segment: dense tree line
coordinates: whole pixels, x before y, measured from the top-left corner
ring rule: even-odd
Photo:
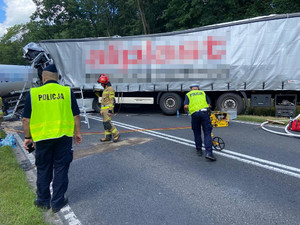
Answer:
[[[300,12],[300,0],[62,0],[33,0],[37,7],[36,11],[33,14],[29,23],[18,25],[11,27],[5,35],[0,40],[0,64],[26,64],[26,62],[22,57],[22,49],[28,42],[36,42],[40,40],[53,39],[61,39],[114,36],[115,35],[125,36],[157,33],[187,29],[213,24],[272,14],[278,14]]]

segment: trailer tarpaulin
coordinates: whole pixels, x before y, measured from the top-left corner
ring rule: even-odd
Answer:
[[[90,88],[95,84],[100,73],[106,73],[118,92],[171,90],[176,91],[188,91],[189,84],[198,82],[203,90],[292,90],[300,89],[300,65],[297,61],[300,57],[300,14],[294,14],[290,17],[279,15],[275,15],[216,25],[183,31],[160,34],[110,38],[102,38],[67,40],[52,40],[40,42],[41,47],[50,54],[64,79],[65,84],[75,87],[83,86],[85,88]]]

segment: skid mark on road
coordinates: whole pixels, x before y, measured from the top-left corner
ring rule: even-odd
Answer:
[[[74,159],[78,159],[84,157],[101,153],[114,151],[123,147],[130,146],[132,146],[144,144],[153,139],[150,138],[131,138],[124,140],[119,140],[121,141],[115,143],[113,142],[105,142],[96,144],[90,148],[86,149],[75,149],[74,152]]]

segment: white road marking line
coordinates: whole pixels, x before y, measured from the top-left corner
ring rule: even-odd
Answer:
[[[252,160],[257,161],[259,162],[268,164],[274,166],[284,169],[292,171],[299,173],[300,173],[300,169],[293,167],[282,164],[281,164],[274,162],[266,160],[251,156],[235,152],[228,150],[224,149],[221,151],[229,154],[238,156]]]
[[[223,149],[222,152],[214,151],[214,154],[219,155],[249,164],[253,165],[280,173],[298,178],[300,178],[300,169],[282,164],[266,160],[251,156],[235,152],[229,150]],[[192,147],[195,147],[194,141],[162,133],[156,131],[146,130],[142,130],[146,128],[142,128],[123,123],[115,121],[113,121],[114,125],[121,127],[131,130],[136,130],[138,132],[161,138],[167,140],[184,145]],[[101,121],[103,120],[99,117],[89,115],[88,117],[96,120]]]
[[[235,152],[229,150],[223,149],[221,153],[225,153],[241,157],[252,160],[267,164],[281,168],[293,171],[299,173],[300,173],[300,169],[294,167],[288,166],[270,161],[261,159],[256,157],[250,156],[243,154]],[[155,131],[148,130],[147,132],[159,134],[170,138],[172,139],[174,138],[178,140],[184,141],[188,143],[192,143],[194,147],[194,141],[193,141],[186,139],[180,138],[175,136],[162,133]],[[136,129],[142,129],[137,127],[130,125],[129,126]],[[119,123],[118,121],[117,123]],[[220,153],[219,151],[218,153]]]

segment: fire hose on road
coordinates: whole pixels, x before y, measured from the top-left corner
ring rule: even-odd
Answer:
[[[264,122],[260,125],[263,130],[276,134],[281,135],[287,136],[300,138],[300,134],[296,134],[291,132],[288,130],[289,125],[288,123],[285,127],[285,132],[281,132],[272,130],[265,127],[269,122],[270,124],[270,121],[265,121],[267,122]],[[289,121],[296,120],[300,117],[300,113],[298,116],[293,119],[292,119]],[[279,121],[272,121],[275,122],[282,122],[278,120]]]

